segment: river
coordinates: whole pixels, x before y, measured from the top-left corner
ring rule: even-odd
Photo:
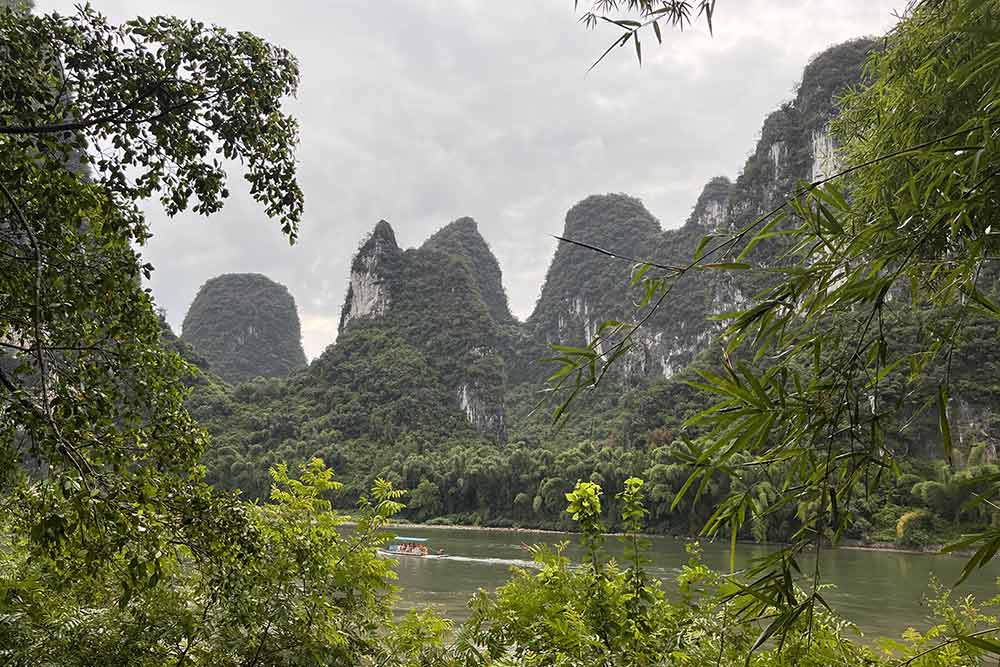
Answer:
[[[823,595],[838,613],[856,623],[868,638],[887,636],[896,638],[909,626],[924,630],[929,626],[928,611],[923,601],[931,576],[950,586],[956,581],[965,561],[962,557],[846,549],[826,550],[821,553],[821,569],[824,582],[836,586]],[[399,585],[402,589],[400,609],[430,606],[448,618],[460,623],[468,617],[467,602],[477,589],[484,588],[491,591],[508,580],[512,566],[526,563],[531,558],[522,545],[577,540],[575,535],[406,526],[395,529],[397,534],[430,539],[428,544],[432,551],[442,550],[446,555],[441,558],[400,557],[397,568]],[[687,558],[684,538],[652,537],[649,571],[664,580],[667,590]],[[959,595],[973,594],[982,601],[1000,593],[996,582],[1000,569],[995,562],[977,573],[955,591]],[[729,558],[728,544],[711,544],[702,541],[705,564],[720,570],[727,570]],[[740,543],[737,548],[737,567],[745,566],[752,558],[766,554],[769,547]],[[810,556],[799,563],[804,568],[813,566]],[[616,539],[608,538],[614,552]]]

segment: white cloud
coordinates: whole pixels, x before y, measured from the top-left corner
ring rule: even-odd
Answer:
[[[319,355],[336,336],[340,318],[338,312],[338,316],[329,316],[305,314],[301,317],[302,340],[304,348],[307,352],[307,356],[312,359]]]

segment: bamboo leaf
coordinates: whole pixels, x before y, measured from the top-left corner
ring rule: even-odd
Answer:
[[[630,282],[630,287],[633,287],[638,284],[652,267],[652,265],[648,263],[644,263],[633,267],[632,276]]]
[[[699,242],[696,248],[695,252],[693,256],[693,261],[697,262],[702,258],[704,253],[707,246],[716,236],[710,234],[703,237]]]
[[[970,636],[966,635],[959,638],[960,642],[979,648],[993,654],[1000,655],[1000,641],[994,639],[981,636]]]
[[[947,408],[948,398],[948,389],[946,385],[939,385],[937,397],[939,428],[942,438],[942,442],[945,455],[949,465],[954,465],[954,460],[952,438]]]
[[[703,269],[737,270],[746,270],[751,268],[751,264],[740,262],[722,262],[718,263],[710,263],[698,265],[698,268]]]

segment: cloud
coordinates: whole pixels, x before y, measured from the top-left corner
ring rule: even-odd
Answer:
[[[307,310],[301,319],[302,339],[304,348],[308,350],[319,350],[313,356],[317,356],[336,336],[340,318],[339,313],[335,316],[313,315]]]
[[[906,0],[751,0],[719,4],[713,37],[702,28],[666,33],[663,47],[647,43],[641,69],[628,49],[618,50],[589,75],[586,69],[615,35],[609,31],[585,31],[575,18],[572,0],[383,0],[285,0],[281,3],[240,0],[109,0],[98,7],[114,19],[169,13],[257,33],[293,51],[301,63],[302,81],[298,98],[289,104],[301,123],[299,178],[307,199],[300,243],[291,249],[250,198],[234,173],[232,198],[224,211],[208,221],[189,214],[168,221],[154,205],[147,207],[156,236],[142,252],[157,268],[150,286],[176,328],[201,283],[217,274],[235,271],[259,271],[286,285],[298,301],[307,356],[315,358],[334,337],[352,255],[361,239],[381,217],[391,221],[402,245],[417,245],[439,227],[461,216],[473,216],[499,259],[514,313],[523,318],[531,312],[567,208],[590,193],[625,191],[640,197],[665,226],[678,226],[686,218],[703,184],[718,173],[734,177],[752,148],[764,116],[793,94],[793,87],[809,57],[832,44],[860,35],[882,33],[894,23],[892,11]],[[72,11],[73,0],[39,0],[36,11]]]

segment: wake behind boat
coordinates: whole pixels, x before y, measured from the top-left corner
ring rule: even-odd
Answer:
[[[540,564],[531,560],[502,558],[453,555],[444,554],[442,549],[435,553],[430,550],[427,544],[430,538],[422,538],[403,536],[396,536],[386,548],[377,550],[380,555],[388,557],[396,557],[405,556],[431,559],[494,565],[511,566],[526,568],[541,568]]]

